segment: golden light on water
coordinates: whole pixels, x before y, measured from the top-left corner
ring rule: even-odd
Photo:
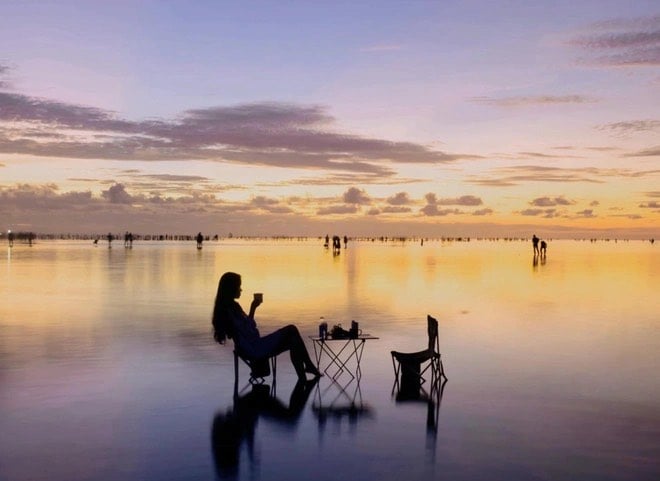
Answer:
[[[615,308],[625,313],[630,309],[650,315],[657,306],[654,302],[635,305],[628,301],[650,293],[649,279],[657,270],[656,257],[649,243],[597,243],[565,241],[550,242],[548,260],[534,265],[531,248],[527,243],[479,242],[435,242],[420,246],[416,244],[354,242],[337,257],[314,242],[262,244],[208,243],[203,253],[181,247],[143,244],[129,250],[119,244],[111,249],[80,244],[52,247],[44,243],[31,251],[15,249],[13,259],[8,257],[4,287],[10,292],[10,319],[33,318],[23,313],[57,313],[77,317],[81,306],[94,312],[121,310],[121,306],[146,307],[152,302],[165,304],[190,303],[197,309],[210,309],[219,277],[225,271],[237,271],[243,276],[244,297],[240,300],[247,306],[253,292],[265,292],[264,312],[290,312],[294,304],[301,312],[342,312],[351,304],[384,311],[393,318],[401,314],[408,319],[420,307],[432,311],[440,310],[448,315],[479,310],[481,306],[498,306],[490,317],[538,303],[552,305],[561,312],[563,305],[598,313],[616,299]],[[48,302],[33,302],[37,295]]]

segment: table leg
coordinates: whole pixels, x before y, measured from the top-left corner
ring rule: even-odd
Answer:
[[[361,360],[365,342],[363,339],[347,339],[339,350],[335,350],[327,343],[322,340],[314,340],[314,350],[317,363],[317,368],[321,369],[321,359],[325,351],[329,359],[328,365],[323,372],[334,380],[346,372],[350,375],[352,379],[361,379]],[[354,372],[349,368],[348,364],[353,357],[355,357],[356,366]],[[333,366],[336,370],[332,371]]]
[[[342,361],[341,356],[344,351],[349,344],[350,340],[342,346],[340,350],[336,352],[332,349],[328,343],[323,343],[322,346],[328,357],[330,361],[324,372],[334,380],[338,378],[345,370],[352,378],[356,378],[353,374],[348,368],[346,364],[347,359],[346,361]],[[337,367],[335,372],[331,374],[329,371],[333,365]]]

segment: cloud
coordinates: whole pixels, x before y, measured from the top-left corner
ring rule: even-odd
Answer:
[[[358,212],[358,207],[355,205],[342,204],[344,205],[338,205],[326,207],[317,210],[317,215],[325,215],[348,214],[354,214]]]
[[[587,56],[580,59],[580,61],[588,64],[619,67],[624,66],[651,66],[660,65],[660,15],[626,19],[613,19],[588,26],[585,33],[574,37],[569,41],[570,45],[578,48]]]
[[[647,120],[638,120],[615,122],[596,126],[596,130],[609,131],[619,135],[626,135],[641,132],[653,132],[660,131],[660,120],[645,119]]]
[[[640,209],[641,208],[650,209],[660,209],[660,202],[654,201],[650,201],[648,202],[639,204]]]
[[[530,205],[541,207],[548,207],[560,205],[571,205],[575,203],[564,198],[563,196],[551,198],[546,196],[547,197],[540,197],[535,199],[530,202]]]
[[[5,92],[0,92],[0,121],[19,122],[25,122],[33,124],[35,128],[44,125],[51,127],[59,127],[67,129],[77,129],[95,132],[113,132],[127,134],[143,133],[147,125],[142,126],[138,123],[120,120],[115,117],[114,113],[95,108],[30,97],[20,94]]]
[[[660,15],[648,15],[650,16],[619,18],[612,18],[592,23],[589,27],[590,30],[601,30],[624,29],[640,29],[657,28],[660,23]]]
[[[600,204],[600,202],[596,200],[595,200],[591,202],[590,202],[589,206],[593,207],[601,205]]]
[[[472,215],[477,216],[481,216],[490,215],[494,213],[494,212],[492,209],[488,208],[483,208],[485,209],[481,209],[475,210],[472,214]]]
[[[254,208],[250,201],[228,202],[209,195],[197,194],[176,197],[133,195],[129,189],[114,184],[100,196],[88,191],[61,192],[55,184],[34,185],[19,184],[11,186],[0,186],[0,215],[8,224],[17,226],[19,222],[38,232],[104,232],[127,229],[144,234],[161,233],[189,233],[192,214],[203,231],[218,232],[245,232],[246,226],[264,233],[280,232],[283,227],[290,225],[290,209],[283,205],[266,203],[269,214],[265,215]],[[311,227],[311,221],[301,211],[301,222],[308,222],[307,227]],[[132,203],[120,203],[131,198]],[[112,203],[113,199],[121,202]]]
[[[551,105],[574,104],[580,104],[597,102],[596,99],[588,96],[576,94],[571,94],[567,95],[548,95],[526,96],[514,96],[497,98],[484,96],[470,98],[472,102],[501,107],[517,107],[536,106]]]
[[[168,182],[195,183],[204,183],[212,181],[210,178],[204,176],[190,175],[157,174],[156,174],[140,174],[133,177],[141,178],[150,179]],[[127,174],[131,174],[134,172],[127,172]]]
[[[409,207],[401,206],[397,206],[389,205],[391,206],[386,206],[382,208],[382,213],[396,214],[401,213],[408,213],[412,211],[413,210]]]
[[[350,204],[365,205],[371,203],[371,200],[367,194],[362,190],[355,187],[350,187],[343,195],[343,199],[345,203]]]
[[[256,207],[263,208],[270,207],[279,203],[278,199],[268,198],[264,196],[257,196],[252,199],[250,203],[254,206]]]
[[[458,209],[438,209],[437,205],[428,204],[419,210],[425,215],[428,216],[446,216],[452,214],[461,214],[462,212]]]
[[[576,213],[577,217],[584,218],[592,218],[596,217],[593,210],[591,209],[586,209]]]
[[[585,36],[574,39],[573,44],[593,49],[615,49],[633,47],[645,47],[650,45],[654,46],[660,43],[660,27],[658,30],[650,31],[627,32],[617,33],[610,33],[601,35]]]
[[[437,200],[437,205],[452,205],[471,206],[475,206],[482,205],[483,201],[478,197],[470,195],[466,195],[456,198],[445,198]]]
[[[281,205],[276,205],[278,206],[271,206],[263,209],[265,210],[272,214],[289,214],[295,212],[289,207]]]
[[[552,158],[550,159],[559,158],[565,158],[565,156],[552,155],[543,153],[535,152],[519,152],[519,155],[526,157],[543,158]],[[564,149],[566,149],[565,146]]]
[[[545,211],[542,209],[526,209],[522,211],[521,210],[521,215],[526,216],[537,216],[543,214]]]
[[[391,205],[396,206],[406,205],[410,204],[411,200],[406,192],[399,192],[394,195],[388,198],[387,198],[386,202]]]
[[[8,73],[10,71],[10,67],[6,65],[0,64],[0,89],[8,89],[10,86],[8,81],[4,78]]]
[[[457,209],[439,209],[440,202],[437,197],[434,193],[427,193],[424,198],[425,198],[427,204],[419,210],[420,212],[427,216],[445,216],[451,214],[461,214],[462,212]]]
[[[66,179],[69,181],[80,182],[97,183],[102,181],[99,180],[101,179],[93,178],[75,177],[71,177]]]
[[[565,159],[584,158],[584,156],[566,154],[558,155],[541,152],[526,151],[522,151],[514,154],[510,153],[493,153],[492,156],[502,159],[518,160],[539,159]],[[551,149],[558,150],[565,150],[565,151],[578,149],[578,147],[561,146],[563,147],[550,147]]]
[[[197,160],[220,161],[281,167],[367,173],[386,177],[393,174],[388,164],[410,163],[441,164],[478,156],[448,154],[414,142],[398,142],[334,132],[329,128],[336,122],[324,106],[269,102],[255,103],[186,110],[178,118],[135,121],[120,118],[116,113],[92,107],[71,104],[0,91],[0,153],[5,153],[81,159],[140,160]]]
[[[266,211],[270,213],[274,213],[283,214],[292,213],[293,211],[290,207],[282,205],[281,204],[279,199],[270,198],[263,196],[256,196],[250,200],[250,205],[256,208]]]
[[[478,197],[471,195],[466,195],[454,198],[444,198],[440,199],[433,193],[426,193],[425,198],[427,204],[432,205],[440,205],[444,206],[449,205],[474,206],[482,205],[483,203],[482,199]]]
[[[437,204],[437,198],[436,194],[432,193],[426,193],[424,197],[428,205],[429,204],[433,205]]]
[[[14,186],[0,187],[0,206],[12,211],[24,211],[37,210],[47,212],[55,210],[74,210],[89,205],[92,201],[92,193],[89,191],[60,193],[57,185],[51,183],[40,185],[18,184]]]
[[[592,183],[604,183],[606,179],[619,177],[624,178],[637,178],[656,175],[660,170],[651,170],[641,171],[621,168],[613,169],[603,169],[591,167],[575,168],[567,168],[527,165],[493,169],[489,175],[470,176],[465,181],[469,183],[483,186],[498,187],[506,187],[513,186],[528,182],[571,183],[581,182]]]
[[[131,194],[122,183],[114,183],[107,189],[102,191],[100,196],[94,196],[91,191],[80,191],[60,192],[58,186],[54,184],[44,184],[40,185],[20,184],[12,186],[0,187],[0,205],[11,211],[47,211],[55,209],[67,209],[73,211],[81,210],[89,211],[90,215],[94,215],[101,210],[113,207],[119,208],[139,206],[153,208],[164,208],[164,216],[176,210],[184,210],[192,207],[224,208],[228,207],[213,196],[195,192],[185,196],[171,197],[156,195]]]
[[[660,156],[660,146],[656,146],[658,147],[655,147],[635,152],[624,154],[623,153],[622,157],[651,157]]]
[[[644,195],[648,197],[655,198],[660,198],[660,191],[651,191],[649,192],[645,192]]]
[[[476,178],[467,179],[466,182],[486,187],[510,187],[515,186],[519,184],[519,182],[515,182],[510,180],[501,179]]]
[[[237,191],[247,190],[247,186],[236,184],[217,183],[206,177],[194,175],[148,174],[136,173],[137,171],[120,170],[114,175],[122,180],[117,181],[82,178],[69,178],[73,181],[111,185],[117,182],[122,184],[127,191],[147,192],[153,196],[158,195],[167,195],[181,197],[190,197],[202,195],[210,195],[215,196],[218,192]]]
[[[595,146],[593,147],[585,147],[589,150],[600,152],[609,152],[619,150],[621,149],[618,147],[609,147],[605,146],[599,147],[600,146]]]
[[[519,213],[524,216],[539,216],[543,217],[548,218],[558,217],[559,215],[556,209],[525,209]]]
[[[107,190],[102,192],[102,196],[107,199],[110,203],[115,204],[130,204],[134,201],[131,195],[127,193],[123,184],[115,184]]]
[[[385,169],[380,173],[331,173],[321,176],[307,176],[274,182],[261,182],[255,185],[265,187],[278,187],[296,185],[303,185],[308,186],[312,185],[329,186],[365,184],[391,185],[412,184],[426,182],[426,179],[420,179],[400,177],[394,177],[395,172],[389,169]]]

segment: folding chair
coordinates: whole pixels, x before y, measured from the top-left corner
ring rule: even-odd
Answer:
[[[418,388],[427,381],[426,374],[430,369],[430,381],[431,391],[437,388],[437,384],[441,378],[447,379],[444,369],[439,350],[438,327],[438,323],[436,319],[428,315],[427,318],[428,348],[420,351],[409,353],[404,353],[396,351],[391,351],[393,366],[395,374],[395,387],[404,391],[413,391]]]
[[[253,358],[240,351],[240,350],[236,344],[233,352],[234,356],[234,372],[235,376],[234,393],[238,394],[239,366],[239,357],[250,369],[250,375],[248,381],[252,385],[265,383],[265,378],[272,373],[273,378],[272,387],[274,390],[276,382],[276,378],[277,356],[261,358]]]

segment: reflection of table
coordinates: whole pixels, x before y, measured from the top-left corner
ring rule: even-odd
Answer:
[[[337,380],[344,372],[351,376],[351,380],[356,379],[359,381],[361,377],[361,371],[360,364],[363,351],[366,341],[380,339],[370,335],[361,335],[356,338],[336,339],[328,338],[324,339],[317,336],[309,336],[313,343],[317,369],[322,370],[321,362],[325,354],[328,359],[327,366],[323,367],[323,372],[333,380]]]
[[[319,427],[322,428],[330,420],[339,424],[344,419],[348,420],[349,425],[354,425],[360,420],[373,417],[373,412],[372,408],[363,402],[360,387],[360,380],[350,379],[343,386],[336,380],[330,379],[324,389],[321,389],[321,381],[317,383],[315,400],[312,405],[312,409],[318,419]]]

